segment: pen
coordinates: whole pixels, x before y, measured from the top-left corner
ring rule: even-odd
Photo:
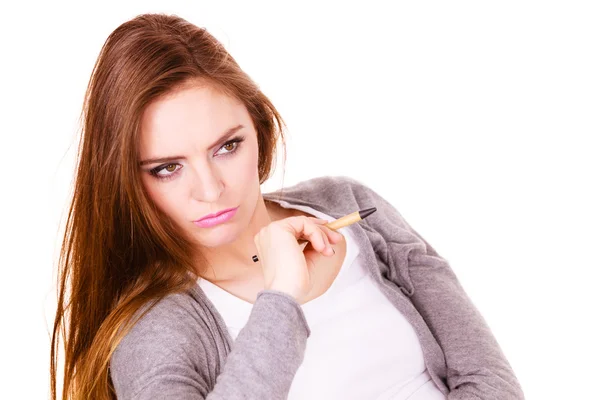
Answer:
[[[366,217],[376,211],[376,207],[373,207],[361,210],[349,214],[339,218],[324,225],[333,230],[337,230],[366,218]],[[303,248],[310,242],[306,239],[299,239],[298,243],[305,246]],[[259,261],[257,255],[253,255],[251,259],[255,262]]]

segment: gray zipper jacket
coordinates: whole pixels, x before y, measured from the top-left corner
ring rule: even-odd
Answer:
[[[362,259],[384,294],[413,326],[422,346],[426,367],[434,382],[449,400],[486,399],[524,399],[524,394],[513,370],[483,317],[468,297],[448,263],[404,219],[392,205],[363,183],[345,176],[325,176],[304,181],[283,189],[283,193],[276,192],[262,194],[265,199],[281,199],[293,204],[308,206],[336,218],[365,208],[376,207],[378,211],[349,227],[357,239]],[[161,300],[144,315],[118,345],[110,360],[110,374],[118,399],[128,400],[173,399],[195,400],[286,399],[294,376],[302,362],[310,330],[299,303],[291,295],[273,290],[264,290],[258,293],[247,323],[233,342],[223,319],[198,285],[188,292],[172,294]]]

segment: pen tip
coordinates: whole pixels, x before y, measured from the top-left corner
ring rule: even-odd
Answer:
[[[376,207],[374,207],[365,209],[359,211],[359,215],[361,219],[365,219],[368,216],[376,211]]]

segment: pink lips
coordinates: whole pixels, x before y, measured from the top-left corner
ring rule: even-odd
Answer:
[[[219,213],[208,216],[194,222],[197,226],[205,228],[211,227],[225,222],[232,218],[235,214],[238,208],[236,207],[219,212]]]

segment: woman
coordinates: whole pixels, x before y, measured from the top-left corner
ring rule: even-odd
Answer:
[[[260,186],[270,175],[283,120],[271,103],[211,34],[175,16],[146,14],[120,25],[108,38],[97,61],[87,91],[77,175],[61,255],[59,304],[54,326],[51,357],[52,399],[57,399],[56,367],[59,332],[66,330],[63,399],[231,399],[312,398],[409,399],[524,398],[519,383],[486,324],[467,297],[447,263],[406,222],[390,204],[365,185],[346,177],[319,177],[298,184],[276,193],[261,194]],[[378,211],[364,220],[335,232],[324,225],[329,221],[369,206]],[[302,252],[296,240],[309,239],[310,246]]]

